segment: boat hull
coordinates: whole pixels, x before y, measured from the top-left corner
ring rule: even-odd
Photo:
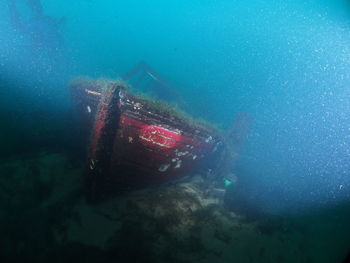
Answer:
[[[211,160],[222,144],[215,130],[198,124],[159,106],[155,103],[126,91],[125,85],[120,82],[111,81],[103,87],[96,82],[90,81],[84,84],[72,85],[73,94],[77,102],[80,115],[86,128],[91,131],[89,142],[88,164],[86,171],[86,184],[88,191],[88,196],[93,200],[105,199],[109,194],[128,189],[148,186],[165,182],[187,175],[194,169]]]

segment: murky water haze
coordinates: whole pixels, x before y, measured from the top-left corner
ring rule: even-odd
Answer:
[[[254,195],[257,206],[272,213],[298,212],[304,213],[314,208],[325,210],[348,204],[350,200],[349,151],[350,131],[350,5],[345,1],[218,1],[98,1],[60,1],[48,0],[43,2],[44,13],[63,20],[59,24],[64,41],[62,60],[53,59],[51,52],[34,64],[30,41],[13,30],[5,1],[0,2],[0,88],[2,117],[6,123],[1,141],[5,150],[11,149],[11,143],[30,134],[61,134],[72,123],[72,119],[67,120],[72,105],[65,85],[70,78],[77,75],[88,75],[94,77],[116,77],[124,73],[142,59],[148,63],[173,84],[191,106],[192,114],[217,123],[228,130],[237,112],[246,112],[252,116],[254,123],[252,131],[239,160],[237,168],[240,178],[249,186],[243,195]],[[26,20],[30,17],[26,6],[18,4]],[[64,143],[70,143],[69,135],[65,135]],[[22,145],[16,145],[17,153]]]

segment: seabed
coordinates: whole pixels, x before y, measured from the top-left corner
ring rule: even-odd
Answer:
[[[263,219],[249,220],[226,209],[219,198],[211,198],[204,196],[200,188],[202,182],[200,176],[195,175],[176,182],[123,194],[96,205],[87,205],[82,191],[83,179],[83,165],[77,166],[65,154],[44,152],[0,162],[0,174],[5,175],[0,177],[0,244],[1,248],[0,261],[5,262],[16,262],[20,260],[28,262],[104,262],[234,262],[330,262],[341,248],[335,251],[331,240],[326,244],[322,238],[318,241],[309,239],[311,235],[322,237],[327,231],[324,225],[315,225],[309,229],[298,226],[285,219]],[[324,253],[322,259],[318,257],[321,248]]]

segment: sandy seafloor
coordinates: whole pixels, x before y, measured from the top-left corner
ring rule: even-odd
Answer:
[[[348,217],[343,208],[303,218],[285,218],[274,216],[257,219],[248,219],[225,209],[220,200],[204,197],[198,187],[201,179],[198,175],[174,183],[131,192],[94,206],[87,204],[82,194],[83,164],[76,165],[65,153],[40,152],[33,154],[22,155],[1,161],[0,166],[0,214],[0,262],[165,262],[319,262],[341,262],[347,253],[349,236]]]

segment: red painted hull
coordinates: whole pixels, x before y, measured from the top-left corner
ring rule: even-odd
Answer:
[[[87,172],[87,187],[93,200],[102,198],[109,193],[130,188],[147,186],[168,181],[186,175],[193,169],[210,158],[222,143],[216,135],[216,131],[202,125],[198,125],[158,107],[148,101],[127,92],[121,83],[111,81],[103,93],[100,86],[92,81],[83,83],[71,85],[75,99],[78,103],[80,114],[88,130],[92,130],[90,142]]]

